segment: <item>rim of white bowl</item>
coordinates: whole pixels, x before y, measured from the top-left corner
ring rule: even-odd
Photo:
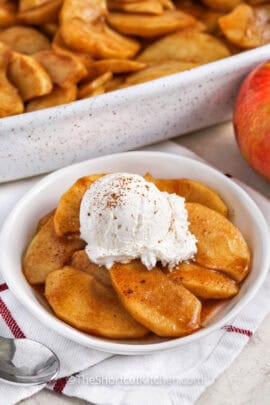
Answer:
[[[269,230],[263,215],[256,204],[242,188],[232,181],[219,171],[212,167],[193,158],[165,152],[147,151],[134,151],[102,156],[65,167],[47,175],[29,190],[26,193],[18,202],[7,217],[2,227],[0,234],[0,244],[1,248],[0,261],[0,267],[2,275],[10,289],[29,312],[35,316],[40,322],[51,328],[57,333],[75,342],[85,346],[105,352],[119,354],[134,355],[152,353],[175,348],[203,338],[223,326],[241,311],[254,296],[262,284],[268,272],[270,264],[270,251],[268,248],[270,241]],[[245,294],[234,306],[227,314],[219,319],[211,325],[201,329],[194,333],[183,337],[173,338],[162,342],[141,344],[118,343],[113,340],[99,340],[100,337],[92,335],[87,335],[66,323],[47,311],[41,304],[33,304],[32,300],[25,291],[21,291],[14,280],[10,275],[8,269],[12,264],[10,258],[10,251],[9,238],[6,237],[16,224],[16,220],[36,195],[41,191],[45,189],[47,185],[53,183],[57,178],[62,176],[76,168],[86,166],[91,162],[101,161],[108,159],[117,159],[125,156],[138,155],[146,157],[152,156],[156,158],[163,157],[183,162],[187,161],[202,167],[208,170],[210,175],[212,172],[238,194],[238,198],[247,206],[249,212],[252,212],[253,219],[261,236],[262,250],[264,254],[261,260],[261,270],[253,284]]]

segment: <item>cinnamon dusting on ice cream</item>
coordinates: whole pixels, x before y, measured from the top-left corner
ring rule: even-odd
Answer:
[[[149,269],[153,268],[159,260],[164,265],[172,267],[185,260],[192,258],[196,252],[196,239],[188,230],[188,220],[183,198],[176,195],[160,192],[154,184],[146,182],[144,178],[138,175],[126,173],[115,173],[103,177],[96,181],[86,192],[82,200],[80,212],[81,238],[87,242],[86,251],[91,261],[109,268],[116,262],[125,263],[136,258],[140,258],[143,264]]]

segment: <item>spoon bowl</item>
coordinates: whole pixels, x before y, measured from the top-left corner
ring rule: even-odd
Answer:
[[[33,340],[27,339],[13,339],[0,337],[0,379],[12,384],[35,385],[46,383],[57,376],[60,365],[58,357],[46,346]]]

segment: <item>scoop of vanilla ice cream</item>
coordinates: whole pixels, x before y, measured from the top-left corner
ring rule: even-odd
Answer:
[[[86,252],[90,260],[96,264],[103,265],[109,269],[115,262],[126,263],[133,259],[140,258],[143,264],[149,269],[153,268],[158,261],[172,268],[180,262],[192,258],[197,250],[195,237],[188,230],[188,224],[187,212],[184,205],[185,199],[176,195],[160,191],[153,183],[147,182],[142,176],[126,173],[113,173],[105,176],[96,181],[85,193],[82,200],[80,210],[80,226],[81,238],[87,242]]]

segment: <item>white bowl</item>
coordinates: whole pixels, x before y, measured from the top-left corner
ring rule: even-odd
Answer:
[[[227,120],[231,117],[235,96],[244,77],[257,65],[269,59],[270,44],[251,50],[186,71],[102,95],[81,100],[68,104],[6,118],[0,120],[0,182],[2,182],[48,172],[71,164],[102,155],[125,151],[183,134]]]
[[[1,254],[0,259],[0,268],[3,276],[11,290],[20,302],[36,317],[49,328],[80,344],[106,352],[124,354],[144,354],[171,348],[198,340],[222,326],[242,309],[254,295],[263,282],[268,270],[270,261],[268,229],[262,214],[256,205],[242,189],[222,174],[210,167],[192,159],[159,152],[131,152],[107,156],[84,162],[62,169],[46,177],[30,190],[18,203],[6,220],[0,235]],[[154,338],[132,341],[118,341],[92,336],[77,330],[57,318],[29,285],[22,272],[22,256],[40,218],[55,207],[61,195],[80,177],[88,174],[102,172],[114,172],[121,171],[142,174],[148,171],[155,176],[168,178],[185,177],[201,181],[217,191],[222,197],[230,209],[232,222],[241,230],[251,249],[253,258],[252,271],[244,283],[238,295],[226,304],[216,318],[211,320],[207,326],[191,335],[177,339]]]

